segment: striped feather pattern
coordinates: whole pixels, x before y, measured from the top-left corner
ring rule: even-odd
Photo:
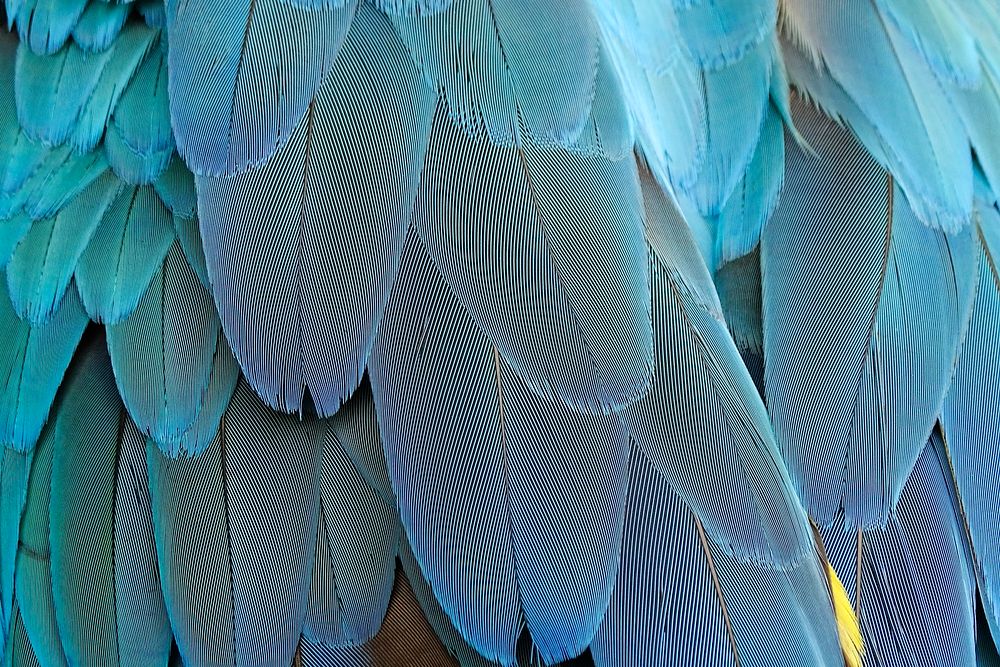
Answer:
[[[105,172],[68,204],[52,217],[37,220],[15,249],[8,264],[7,283],[11,300],[18,315],[35,324],[44,323],[52,317],[64,296],[78,262],[120,186],[120,181],[109,172]]]
[[[50,150],[25,138],[16,144],[26,150],[20,156],[27,158],[27,163],[16,165],[8,163],[4,179],[7,190],[0,198],[0,214],[7,217],[23,212],[36,220],[53,217],[80,194],[106,174],[108,165],[103,152],[99,151],[81,155],[74,154],[72,148],[66,145]]]
[[[65,667],[67,663],[56,620],[52,581],[50,529],[50,506],[54,440],[56,419],[51,419],[34,450],[27,495],[20,524],[19,540],[16,544],[16,589],[25,632],[40,663],[54,667]]]
[[[344,441],[369,441],[356,448],[378,453],[383,461],[379,467],[385,468],[371,391],[364,386],[355,393],[350,402],[329,421],[323,441],[323,451],[320,475],[320,510],[315,557],[309,594],[309,607],[302,633],[306,639],[332,646],[360,644],[372,638],[381,626],[393,587],[393,577],[400,532],[399,518],[395,505],[377,493],[357,468]]]
[[[884,525],[942,407],[974,289],[976,242],[969,231],[949,236],[919,224],[897,184],[844,129],[799,99],[792,104],[798,128],[820,157],[816,160],[791,145],[786,153],[786,187],[776,213],[764,230],[761,253],[766,397],[777,438],[809,514],[820,524],[829,524],[843,507],[848,527]]]
[[[210,277],[224,328],[247,379],[270,407],[290,412],[300,411],[306,386],[320,416],[333,415],[358,385],[396,272],[426,145],[432,102],[431,91],[424,86],[385,17],[367,4],[360,8],[336,64],[285,147],[262,167],[231,178],[198,178],[199,213]]]
[[[71,42],[54,55],[34,55],[23,41],[18,50],[15,74],[15,88],[18,116],[21,125],[30,137],[56,146],[68,140],[78,152],[89,152],[99,143],[112,114],[144,56],[156,43],[158,32],[140,24],[129,24],[110,49],[94,54],[86,52]]]
[[[4,646],[3,663],[5,667],[41,667],[38,659],[35,655],[31,644],[26,634],[20,613],[15,606],[15,613],[13,623]]]
[[[939,3],[901,3],[890,0],[853,0],[835,5],[821,0],[789,0],[783,3],[783,28],[792,43],[806,51],[812,62],[811,68],[833,78],[851,100],[847,106],[813,86],[815,73],[792,77],[792,81],[852,122],[870,123],[877,136],[864,143],[868,150],[884,157],[918,218],[927,224],[952,231],[967,226],[971,210],[973,190],[972,163],[967,132],[952,104],[953,90],[939,80],[913,42],[903,36],[893,20],[887,20],[880,8],[889,5],[904,7]],[[942,14],[955,14],[941,4]],[[896,16],[920,12],[904,10]]]
[[[829,527],[821,531],[831,563],[840,574],[846,591],[857,613],[864,642],[863,662],[866,666],[879,667],[910,665],[942,666],[975,664],[975,580],[956,506],[950,496],[947,464],[943,459],[940,437],[936,433],[918,460],[905,486],[898,505],[884,527],[859,530],[846,524],[841,513]]]
[[[139,67],[122,94],[107,130],[110,135],[114,135],[134,153],[144,156],[168,152],[172,155],[174,146],[167,95],[168,81],[166,45],[159,41],[153,46],[149,55]],[[115,163],[111,160],[113,168]]]
[[[196,174],[218,175],[239,173],[266,160],[290,138],[313,99],[323,77],[329,72],[358,5],[358,0],[343,0],[315,9],[304,9],[281,0],[241,0],[219,4],[213,0],[169,0],[167,7],[168,32],[170,36],[168,65],[170,113],[179,153]]]
[[[651,260],[652,292],[652,319],[656,341],[655,374],[648,394],[621,412],[634,444],[701,519],[707,532],[723,549],[738,557],[781,566],[796,563],[811,549],[811,536],[754,386],[725,327],[717,297],[687,227],[676,213],[671,215],[664,194],[650,176],[642,179],[650,224],[661,231],[656,244],[671,253],[661,258],[655,251]]]
[[[81,256],[75,272],[76,282],[84,306],[93,321],[112,324],[120,321],[135,309],[174,241],[174,230],[170,213],[150,186],[121,188],[106,210],[87,248]]]
[[[628,404],[644,393],[652,370],[652,344],[649,320],[647,254],[642,233],[641,200],[632,157],[615,162],[601,156],[578,155],[560,148],[543,148],[527,142],[509,149],[464,134],[439,105],[415,205],[414,225],[447,283],[508,364],[539,396],[563,401],[579,410],[597,413]]]
[[[536,396],[509,366],[448,287],[416,235],[412,232],[404,249],[401,270],[368,367],[394,491],[414,554],[440,603],[461,633],[483,656],[506,665],[514,664],[516,640],[526,624],[543,661],[552,663],[580,654],[590,641],[608,602],[616,568],[624,500],[626,441],[617,417],[577,414],[562,403]]]
[[[461,0],[434,14],[396,13],[390,18],[425,78],[440,93],[451,119],[467,133],[505,147],[527,140],[545,145],[571,146],[585,127],[594,95],[600,40],[597,25],[586,2],[546,3],[527,5],[516,0]]]
[[[74,288],[69,290],[59,307],[45,325],[33,325],[19,318],[12,306],[4,286],[0,284],[0,331],[5,343],[0,346],[0,378],[4,378],[0,390],[0,442],[20,452],[30,450],[40,434],[59,386],[87,324],[87,317]]]
[[[983,607],[995,637],[1000,637],[1000,554],[996,547],[995,517],[999,508],[995,481],[1000,478],[1000,338],[1000,215],[994,207],[979,202],[979,232],[983,245],[980,261],[979,284],[965,341],[942,414],[942,422],[947,441],[953,474],[974,549]]]
[[[168,459],[150,442],[147,452],[157,558],[171,625],[183,663],[197,665],[283,665],[292,663],[306,613],[311,567],[315,547],[320,490],[320,442],[310,422],[274,413],[263,405],[244,381],[239,383],[211,446],[197,458]]]
[[[79,20],[73,28],[72,35],[74,42],[87,52],[96,52],[103,51],[112,46],[119,34],[132,7],[130,3],[124,2],[88,2]]]
[[[228,402],[239,372],[221,336],[221,328],[210,297],[189,266],[178,243],[173,243],[133,312],[119,323],[107,327],[108,345],[118,386],[129,412],[143,433],[148,434],[169,453],[196,455],[205,449],[211,441],[222,410]],[[216,421],[198,430],[199,437],[193,438],[187,432],[201,412],[206,410]],[[221,391],[207,391],[214,372],[221,375],[216,381]]]
[[[831,667],[843,665],[833,613],[823,574],[814,553],[806,553],[799,562],[789,567],[777,567],[772,562],[756,563],[730,557],[726,548],[707,536],[699,516],[675,491],[640,448],[631,449],[629,490],[622,549],[621,569],[610,606],[591,648],[596,667],[636,665],[741,665],[825,665]]]
[[[29,488],[29,475],[33,458],[32,451],[19,452],[10,447],[5,446],[0,453],[1,458],[0,465],[0,596],[0,622],[4,631],[0,634],[5,637],[12,621],[11,609],[14,597],[15,565],[18,549],[21,518],[27,499]]]
[[[171,636],[157,572],[145,468],[141,465],[144,440],[128,418],[115,387],[110,361],[100,338],[91,339],[72,369],[58,415],[54,433],[50,505],[50,539],[53,600],[60,638],[70,664],[135,665],[165,665],[170,652]]]
[[[69,37],[73,28],[83,12],[88,0],[6,0],[6,7],[9,21],[17,26],[21,41],[29,45],[34,53],[41,54],[50,54],[60,49]]]

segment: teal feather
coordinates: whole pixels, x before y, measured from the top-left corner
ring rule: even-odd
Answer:
[[[53,217],[36,221],[14,251],[8,266],[7,282],[12,302],[18,315],[36,324],[47,322],[61,301],[80,258],[95,232],[105,211],[111,203],[121,184],[112,174],[106,172],[90,185]]]
[[[106,211],[86,250],[80,258],[75,274],[77,286],[85,308],[93,321],[111,324],[120,321],[134,310],[150,282],[162,263],[174,239],[173,218],[150,185],[121,189]]]
[[[172,216],[175,233],[190,266],[206,290],[211,290],[202,240],[200,233],[198,220],[194,217],[187,217],[174,213]]]
[[[119,99],[110,123],[106,140],[110,164],[124,178],[124,171],[115,156],[119,153],[118,144],[136,155],[152,160],[152,156],[158,156],[156,176],[140,181],[133,178],[124,179],[131,182],[153,182],[167,165],[162,162],[162,154],[169,153],[168,158],[173,155],[174,146],[167,95],[168,77],[166,68],[167,56],[164,48],[154,48],[138,69]]]
[[[63,648],[56,620],[52,581],[50,537],[50,505],[55,419],[51,419],[35,448],[31,469],[27,496],[20,528],[19,544],[17,548],[16,575],[18,601],[26,633],[36,654],[43,665],[66,667],[68,663]]]
[[[109,48],[116,40],[125,23],[126,18],[131,10],[131,4],[127,2],[110,2],[90,1],[84,11],[72,32],[73,39],[80,48],[87,52],[98,52]]]
[[[15,3],[8,2],[9,20],[13,19],[17,26],[21,42],[30,45],[31,50],[40,55],[49,55],[59,50],[69,37],[73,29],[83,12],[88,0],[21,0],[16,3],[16,8],[9,6]]]
[[[14,250],[28,232],[32,225],[33,221],[28,215],[21,213],[5,220],[0,220],[0,269],[5,268],[13,254]]]
[[[2,216],[8,217],[22,211],[35,220],[54,216],[70,202],[107,172],[108,165],[101,150],[81,155],[74,155],[70,147],[65,145],[54,149],[44,151],[43,156],[24,181],[11,196],[2,200]]]
[[[50,534],[52,589],[59,635],[70,663],[116,666],[166,665],[170,653],[171,634],[158,575],[144,451],[145,440],[129,419],[115,386],[111,365],[102,341],[98,336],[87,343],[70,373],[55,425],[50,500]]]
[[[11,625],[12,617],[11,611],[14,600],[15,566],[20,538],[22,513],[25,509],[29,486],[29,475],[32,464],[32,451],[22,452],[5,445],[0,455],[3,459],[0,463],[0,596],[0,621],[5,633]]]
[[[0,388],[0,441],[20,452],[31,450],[40,434],[59,386],[87,324],[87,318],[75,289],[69,290],[59,306],[45,325],[33,325],[19,318],[13,308],[4,286],[0,284],[0,327],[5,343],[0,348],[0,376],[4,381]]]
[[[193,219],[196,213],[197,199],[194,176],[186,167],[181,159],[175,154],[165,170],[153,184],[153,185],[164,204],[177,216],[187,219]]]
[[[180,449],[192,455],[203,451],[215,433],[212,425],[195,441],[185,435],[205,406],[205,398],[224,406],[230,401],[224,391],[215,395],[205,393],[215,369],[225,374],[219,379],[222,387],[232,387],[237,371],[225,355],[218,357],[217,347],[220,337],[220,324],[209,295],[191,269],[179,245],[173,243],[156,269],[135,310],[119,322],[107,327],[108,345],[119,389],[130,414],[140,429],[176,456]],[[208,407],[209,413],[218,412],[218,408]]]

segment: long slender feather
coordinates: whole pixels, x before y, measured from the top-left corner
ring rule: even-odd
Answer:
[[[956,485],[974,549],[983,607],[994,637],[1000,637],[1000,555],[994,545],[995,517],[998,507],[995,481],[1000,475],[1000,419],[1000,354],[998,350],[1000,326],[1000,213],[981,200],[977,206],[979,218],[978,231],[983,244],[980,260],[979,282],[968,331],[943,410],[942,419]]]
[[[457,299],[412,231],[402,255],[401,270],[368,366],[391,477],[404,525],[419,564],[446,612],[465,637],[483,656],[511,666],[522,624],[526,625],[543,660],[553,662],[576,656],[587,647],[607,605],[617,559],[625,488],[624,469],[627,443],[616,415],[598,416],[576,413],[561,402],[536,396],[514,372]]]
[[[887,666],[920,664],[929,666],[968,665],[974,664],[975,644],[975,580],[957,510],[949,495],[949,474],[936,449],[942,444],[936,433],[920,456],[904,488],[897,508],[884,527],[859,530],[847,524],[842,513],[821,532],[832,564],[843,576],[844,587],[857,613],[864,642],[864,663]]]
[[[137,665],[166,665],[171,645],[171,635],[156,566],[151,510],[143,454],[144,439],[130,421],[116,389],[110,362],[100,337],[90,341],[71,370],[65,394],[60,405],[54,434],[49,518],[53,599],[60,638],[70,664]]]
[[[33,325],[19,318],[14,310],[4,287],[0,284],[0,332],[3,332],[4,344],[0,346],[0,376],[4,379],[0,389],[0,441],[20,452],[31,450],[40,434],[59,386],[87,324],[87,317],[74,288],[70,290],[48,322],[42,325]]]
[[[213,0],[169,1],[167,9],[168,31],[170,35],[168,69],[170,110],[179,152],[195,173],[214,175],[238,173],[262,163],[287,142],[312,101],[322,79],[331,68],[358,6],[358,0],[339,0],[311,11],[279,0],[243,0],[218,4]]]
[[[306,387],[321,417],[333,414],[357,387],[395,275],[415,193],[427,139],[433,94],[422,82],[384,16],[368,5],[361,6],[335,65],[284,148],[262,167],[231,178],[198,178],[199,215],[213,291],[226,334],[249,382],[271,407],[289,412],[300,411]]]
[[[239,383],[216,436],[206,451],[196,458],[167,459],[151,441],[147,448],[157,558],[171,625],[183,663],[209,666],[291,664],[307,609],[310,574],[315,546],[319,497],[320,443],[310,423],[275,413],[262,404],[245,382]]]
[[[3,598],[0,602],[0,620],[5,634],[11,625],[12,617],[11,612],[14,596],[15,565],[20,537],[21,517],[26,505],[29,488],[29,477],[33,456],[32,451],[20,452],[6,446],[2,450],[0,465],[0,521],[0,594]]]
[[[952,236],[920,225],[893,177],[880,168],[848,131],[798,99],[793,104],[797,125],[820,158],[812,158],[791,145],[786,152],[786,187],[776,212],[762,236],[763,312],[766,396],[777,438],[809,514],[820,524],[828,524],[842,507],[849,526],[877,526],[886,522],[939,413],[950,378],[974,289],[976,241],[968,230]]]

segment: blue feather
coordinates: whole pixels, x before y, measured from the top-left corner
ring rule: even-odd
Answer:
[[[381,626],[393,587],[396,557],[401,529],[394,500],[389,501],[375,490],[357,466],[349,452],[362,450],[376,455],[384,460],[374,466],[386,470],[371,392],[363,384],[349,402],[329,421],[324,438],[320,480],[320,514],[309,599],[309,607],[302,633],[306,639],[331,646],[360,644],[372,638]]]
[[[195,276],[178,244],[172,243],[134,311],[118,323],[108,326],[108,345],[118,386],[130,414],[142,432],[148,434],[169,454],[175,456],[181,451],[196,456],[209,445],[222,410],[229,400],[238,372],[221,336],[220,325],[209,295]],[[199,426],[197,439],[187,432],[201,412],[206,410],[206,416],[214,414],[214,422]],[[220,391],[207,392],[215,373]]]
[[[820,524],[828,524],[842,507],[849,527],[885,524],[942,407],[974,289],[975,241],[968,228],[959,235],[948,235],[919,224],[894,178],[881,169],[848,132],[800,100],[792,105],[797,125],[820,159],[812,158],[795,146],[786,151],[786,185],[778,209],[764,230],[761,253],[766,396],[777,438],[807,510]]]
[[[11,301],[18,315],[35,324],[44,323],[52,316],[62,300],[78,262],[121,184],[112,174],[107,171],[52,217],[36,221],[15,249],[8,265],[7,282]]]
[[[333,70],[286,146],[262,167],[234,177],[198,178],[200,222],[211,283],[226,334],[249,382],[271,407],[289,412],[301,410],[306,387],[321,417],[333,414],[358,385],[395,276],[427,142],[433,96],[420,80],[386,18],[368,5],[361,6]]]
[[[629,493],[622,549],[622,565],[610,606],[591,648],[597,667],[689,665],[709,667],[719,665],[764,666],[775,665],[817,665],[840,667],[844,664],[837,641],[833,610],[822,569],[814,551],[805,552],[797,561],[783,565],[733,558],[725,547],[706,535],[700,515],[685,503],[640,448],[633,448],[630,462]]]
[[[42,55],[52,54],[60,49],[69,37],[73,29],[83,12],[88,0],[7,0],[7,8],[9,19],[16,23],[21,41],[30,47],[33,52]]]
[[[517,0],[462,0],[435,14],[395,13],[390,18],[428,83],[442,94],[451,118],[467,132],[507,147],[522,141],[524,131],[538,144],[572,146],[584,128],[593,99],[600,46],[598,26],[586,2],[526,4]]]
[[[404,249],[400,273],[368,366],[390,472],[405,528],[420,566],[453,623],[483,656],[506,665],[514,663],[516,640],[525,624],[543,661],[554,662],[579,655],[590,641],[608,602],[616,566],[624,497],[626,440],[617,415],[599,416],[575,413],[561,402],[539,397],[516,375],[449,288],[413,232]]]
[[[0,285],[0,331],[5,342],[0,348],[0,377],[5,378],[0,388],[0,441],[20,452],[31,450],[40,434],[59,386],[87,324],[87,318],[75,290],[71,288],[46,324],[34,325],[19,318],[12,306],[4,286]]]
[[[150,441],[147,451],[157,559],[170,622],[182,661],[196,665],[291,664],[307,609],[311,565],[315,548],[319,499],[320,442],[311,423],[275,413],[262,404],[246,383],[240,382],[214,439],[206,451],[195,458],[168,459]]]
[[[174,229],[170,213],[150,186],[121,189],[106,211],[87,248],[81,256],[75,272],[77,286],[85,308],[93,321],[111,324],[120,321],[135,309],[174,240]]]
[[[1000,478],[1000,329],[1000,215],[994,207],[980,200],[977,207],[980,219],[978,227],[982,248],[980,258],[978,287],[965,341],[942,414],[942,420],[957,488],[974,549],[983,607],[994,637],[1000,637],[1000,554],[996,547],[996,515],[999,508],[995,481]]]
[[[304,9],[279,0],[244,0],[222,3],[211,0],[169,1],[167,9],[168,32],[170,36],[168,69],[170,110],[179,152],[196,174],[217,175],[239,173],[266,160],[290,138],[335,59],[355,13],[358,0],[342,0],[324,8]]]
[[[510,366],[538,395],[566,402],[576,409],[597,413],[628,404],[644,393],[652,370],[652,344],[649,320],[647,254],[642,232],[641,200],[632,156],[619,161],[573,153],[559,147],[543,148],[526,141],[522,146],[506,148],[465,134],[439,105],[415,205],[413,224],[451,289]]]
[[[84,51],[93,53],[105,50],[115,42],[131,9],[131,3],[125,2],[88,2],[79,20],[73,29],[72,34],[74,40]]]
[[[2,459],[0,463],[0,596],[0,618],[4,637],[11,625],[12,617],[11,611],[14,598],[15,563],[18,551],[22,513],[25,509],[29,487],[29,475],[32,464],[32,451],[20,452],[5,445],[0,453]]]
[[[52,582],[50,538],[50,507],[53,448],[55,429],[53,418],[45,429],[34,451],[26,500],[20,525],[19,542],[16,549],[16,577],[18,597],[17,603],[20,608],[25,631],[42,664],[61,667],[67,664],[56,621]]]
[[[135,665],[165,664],[170,653],[171,635],[158,576],[142,437],[128,418],[115,386],[110,361],[100,338],[91,339],[72,368],[58,412],[53,439],[50,508],[51,575],[55,615],[60,638],[70,664]]]
[[[950,482],[939,436],[935,433],[919,458],[902,492],[897,508],[882,527],[859,530],[846,523],[844,514],[838,514],[832,524],[820,530],[831,563],[843,579],[844,587],[858,616],[864,642],[864,662],[870,664],[891,667],[917,664],[930,666],[973,665],[975,649],[975,580],[957,509],[950,496]]]

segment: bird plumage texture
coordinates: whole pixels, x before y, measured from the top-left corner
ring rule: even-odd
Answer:
[[[0,610],[2,665],[325,666],[790,666],[996,665],[1000,622],[1000,555],[994,535],[1000,472],[1000,11],[991,0],[970,0],[953,8],[938,0],[237,0],[3,0],[0,42]]]

